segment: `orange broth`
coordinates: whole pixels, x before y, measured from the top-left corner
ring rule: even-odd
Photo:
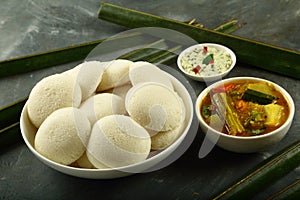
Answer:
[[[225,92],[228,97],[232,100],[231,104],[237,114],[239,119],[241,123],[244,127],[245,131],[234,135],[238,136],[247,136],[260,135],[268,133],[278,128],[287,120],[290,110],[287,102],[283,95],[277,90],[275,88],[272,84],[264,83],[267,84],[272,94],[276,98],[273,103],[281,106],[284,108],[281,113],[280,118],[280,122],[275,125],[268,125],[264,124],[267,116],[264,112],[264,105],[262,105],[248,101],[242,100],[242,96],[247,88],[248,84],[262,83],[261,81],[252,81],[243,80],[239,81],[234,81],[224,84],[224,86],[215,88],[210,91],[203,99],[199,106],[200,112],[205,122],[209,125],[210,121],[210,117],[206,118],[203,114],[203,110],[205,106],[210,106],[209,115],[218,114],[216,111],[216,107],[209,96],[213,95],[219,92]],[[256,109],[259,110],[259,120],[255,120],[251,121],[253,117],[253,113]],[[226,134],[232,135],[226,127],[224,125],[222,132]]]

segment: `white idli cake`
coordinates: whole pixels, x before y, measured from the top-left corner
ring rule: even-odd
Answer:
[[[146,130],[140,125],[129,117],[122,115],[111,115],[103,118],[98,121],[95,124],[92,130],[89,142],[87,148],[87,156],[92,164],[96,167],[103,168],[103,165],[113,168],[125,166],[137,163],[142,161],[146,159],[150,151],[151,145],[151,141],[150,136]]]
[[[78,83],[70,76],[63,74],[56,74],[47,77],[38,82],[31,91],[27,102],[28,106],[28,114],[31,121],[38,129],[45,119],[53,112],[58,109],[66,107],[77,107],[80,105],[82,97],[80,87]]]
[[[121,86],[120,86],[112,89],[111,92],[112,93],[119,96],[123,99],[125,100],[126,95],[129,90],[131,89],[132,85],[130,84],[126,84]]]
[[[87,156],[87,154],[85,151],[82,156],[74,163],[71,165],[73,166],[81,168],[91,169],[95,169],[96,168],[89,160]]]
[[[86,115],[90,121],[92,125],[98,120],[106,116],[114,114],[126,114],[125,104],[124,100],[120,97],[114,94],[110,93],[101,93],[91,97],[85,101],[81,104],[80,108]]]
[[[60,164],[69,165],[77,160],[82,156],[86,149],[87,144],[91,130],[91,125],[87,118],[79,109],[72,107],[68,107],[54,111],[42,124],[38,130],[35,137],[34,145],[36,150],[41,154],[47,158]]]
[[[179,124],[179,126],[174,129],[167,131],[162,131],[154,133],[151,137],[151,149],[154,150],[161,150],[166,148],[172,144],[181,134],[183,131],[185,127],[185,123],[184,123],[186,116],[186,110],[183,102],[181,98],[176,94],[176,95],[178,98],[179,99],[182,111],[181,120]]]
[[[152,136],[151,137],[151,149],[154,150],[161,150],[166,148],[172,144],[181,134],[184,128],[184,123],[181,123],[178,127],[172,130],[168,131],[162,131],[157,133]]]
[[[82,93],[82,100],[85,100],[95,93],[98,86],[102,79],[102,77],[104,70],[109,63],[109,62],[90,61],[86,61],[78,65],[72,69],[65,72],[63,73],[67,73],[68,76],[72,76],[80,86]]]
[[[181,107],[181,102],[178,96],[175,92],[164,85],[158,83],[150,82],[146,82],[132,87],[128,92],[126,96],[125,102],[125,106],[127,111],[132,118],[144,127],[153,131],[169,131],[174,129],[178,127],[181,122],[181,118],[185,111]]]
[[[151,63],[142,61],[137,61],[139,62],[135,62],[129,66],[129,78],[133,86],[144,82],[155,82],[160,83],[164,85],[173,90],[173,86],[172,83],[166,73],[158,68],[158,67]]]
[[[119,59],[117,60],[111,61],[106,67],[103,74],[102,79],[100,83],[97,88],[97,92],[99,92],[113,88],[129,83],[129,78],[128,74],[129,70],[129,66],[134,62],[127,60]]]

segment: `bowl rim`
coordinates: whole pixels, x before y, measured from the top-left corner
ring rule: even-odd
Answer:
[[[157,150],[158,153],[151,157],[143,161],[136,163],[130,165],[112,168],[98,169],[99,168],[94,169],[82,168],[65,165],[58,163],[47,158],[38,152],[30,142],[25,132],[25,127],[26,125],[24,119],[26,116],[28,119],[27,106],[27,101],[22,109],[20,120],[20,124],[21,134],[24,141],[26,145],[29,149],[37,158],[43,162],[47,162],[49,167],[54,168],[59,171],[66,174],[72,174],[63,172],[57,168],[73,171],[72,172],[79,171],[83,173],[99,172],[109,172],[118,171],[131,174],[133,174],[136,172],[131,172],[130,168],[133,168],[149,164],[155,160],[158,160],[158,162],[152,165],[148,165],[148,167],[142,170],[137,171],[136,173],[140,173],[149,169],[156,165],[160,162],[160,156],[156,156],[158,155],[165,156],[166,159],[182,142],[188,134],[190,128],[192,124],[194,113],[194,109],[193,102],[192,98],[187,89],[181,81],[171,74],[166,72],[162,70],[162,72],[166,73],[169,77],[175,89],[177,85],[183,92],[186,99],[187,104],[185,104],[189,107],[185,109],[190,111],[190,113],[186,113],[186,117],[185,121],[186,125],[181,134],[171,145],[162,150]],[[81,175],[78,177],[86,177]],[[102,179],[101,177],[96,179]],[[120,175],[116,177],[121,177]],[[30,121],[28,122],[33,124]],[[177,91],[174,92],[178,93]],[[77,175],[72,175],[75,176]]]
[[[228,47],[224,45],[215,43],[201,43],[197,44],[190,46],[182,51],[177,58],[177,65],[180,70],[181,71],[185,74],[196,79],[206,79],[204,78],[210,79],[216,77],[222,77],[228,73],[233,69],[236,64],[237,58],[236,59],[236,54]],[[207,76],[198,76],[189,73],[184,70],[181,64],[181,59],[185,53],[190,51],[198,47],[202,47],[205,46],[215,47],[219,49],[221,49],[230,54],[231,60],[232,58],[232,63],[230,67],[225,71],[224,72],[213,75]]]
[[[284,129],[289,126],[289,125],[293,120],[295,112],[295,105],[293,100],[291,96],[282,86],[278,85],[278,84],[266,79],[255,77],[244,76],[240,76],[238,77],[234,77],[221,80],[214,83],[203,90],[198,96],[195,103],[195,111],[199,122],[203,125],[208,129],[214,133],[224,137],[227,138],[239,140],[254,140],[263,138],[270,137],[278,133],[283,129]],[[280,91],[285,98],[288,103],[288,104],[290,111],[288,118],[286,120],[281,126],[274,130],[268,133],[262,135],[248,136],[235,136],[226,134],[216,130],[211,127],[207,124],[206,124],[201,115],[200,112],[199,106],[201,101],[206,94],[213,88],[223,83],[226,83],[231,81],[235,81],[236,80],[254,80],[267,82],[273,85],[276,89]]]

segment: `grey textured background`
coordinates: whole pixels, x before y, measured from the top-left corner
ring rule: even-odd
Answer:
[[[225,151],[216,147],[205,159],[198,159],[197,154],[202,140],[201,131],[188,151],[177,161],[164,169],[146,174],[141,174],[114,180],[88,180],[67,176],[51,169],[44,165],[33,156],[22,142],[0,153],[0,199],[80,199],[84,198],[125,199],[151,199],[155,198],[166,199],[208,199],[215,193],[219,192],[225,187],[254,166],[274,153],[295,141],[299,140],[300,117],[298,111],[300,99],[300,81],[268,72],[257,68],[239,64],[228,77],[247,75],[266,78],[279,84],[290,92],[296,103],[296,113],[292,127],[287,136],[278,144],[260,153],[248,154],[237,154]],[[91,0],[22,0],[1,0],[0,5],[0,60],[18,57],[109,37],[128,29],[97,19],[97,14],[101,1]],[[216,0],[184,0],[124,1],[109,0],[108,2],[178,20],[183,21],[195,18],[209,28],[213,28],[220,24],[233,18],[247,24],[241,29],[233,33],[240,36],[295,50],[300,51],[300,1],[296,0],[230,0],[226,1]],[[34,72],[0,79],[0,106],[6,105],[28,95],[34,84],[43,77],[73,67],[77,63],[68,64]],[[264,199],[277,191],[285,185],[300,177],[300,171],[299,167],[266,190],[256,195],[256,199]],[[197,95],[206,85],[187,79],[194,89]]]

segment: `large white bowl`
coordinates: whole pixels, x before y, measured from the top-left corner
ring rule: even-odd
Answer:
[[[191,79],[203,82],[210,82],[214,81],[219,80],[223,77],[225,77],[234,67],[236,63],[236,56],[234,52],[232,50],[225,46],[220,44],[212,43],[200,43],[202,44],[197,44],[189,47],[180,53],[177,59],[177,65],[182,72]],[[191,51],[196,48],[203,48],[204,46],[211,47],[225,52],[229,54],[231,58],[232,62],[231,66],[225,71],[221,73],[215,75],[207,76],[199,76],[189,73],[185,70],[183,68],[181,64],[181,60],[182,58],[186,53]]]
[[[185,127],[180,137],[171,145],[162,151],[155,155],[142,162],[132,165],[118,168],[110,169],[86,169],[67,166],[54,162],[48,159],[36,151],[34,147],[34,140],[37,129],[33,126],[28,117],[27,108],[27,103],[24,107],[22,111],[20,121],[20,125],[22,136],[26,144],[32,153],[40,160],[45,164],[50,167],[56,170],[66,174],[78,177],[93,179],[109,179],[121,177],[130,175],[136,173],[141,173],[148,170],[149,168],[154,167],[169,156],[173,152],[176,150],[185,138],[190,128],[193,118],[193,112],[194,112],[192,99],[189,93],[182,83],[174,77],[168,74],[171,80],[175,90],[182,99],[184,103],[186,110],[186,114]]]
[[[197,98],[195,105],[195,111],[200,124],[202,130],[211,141],[216,143],[220,147],[227,150],[239,153],[248,153],[257,152],[261,151],[270,146],[280,141],[287,133],[291,125],[294,116],[295,110],[295,106],[292,98],[287,91],[278,85],[270,81],[264,79],[251,77],[236,77],[234,78],[230,78],[219,81],[211,85],[201,92]],[[264,81],[272,84],[276,89],[282,93],[288,103],[290,113],[285,123],[281,126],[275,130],[269,133],[261,135],[245,137],[241,136],[234,136],[222,133],[212,128],[205,122],[200,113],[200,106],[203,99],[209,92],[212,89],[219,86],[232,81],[236,81],[237,80],[251,80]]]

